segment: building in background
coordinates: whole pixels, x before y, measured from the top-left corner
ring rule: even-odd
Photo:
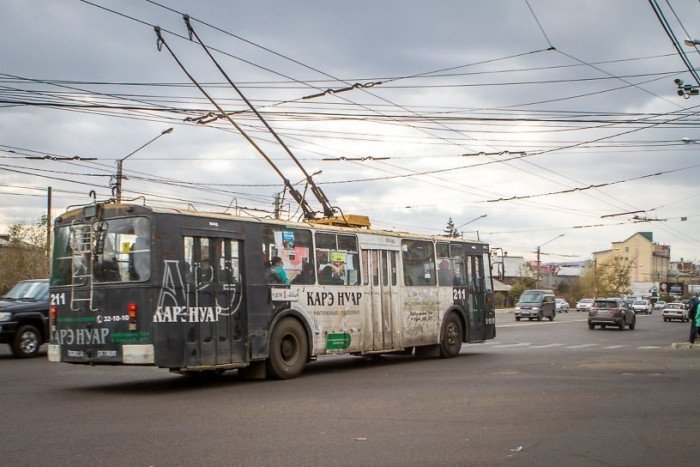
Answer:
[[[653,242],[653,232],[637,232],[625,240],[618,242],[613,242],[611,249],[593,253],[594,263],[601,264],[616,259],[620,259],[630,263],[630,283],[657,283],[667,281],[670,264],[670,246]]]

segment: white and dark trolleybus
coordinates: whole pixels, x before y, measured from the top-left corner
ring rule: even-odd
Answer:
[[[209,374],[234,369],[250,377],[292,378],[300,374],[306,362],[328,354],[366,355],[404,352],[424,356],[455,357],[464,342],[483,342],[496,336],[488,244],[438,236],[417,235],[370,229],[368,220],[359,216],[348,226],[334,226],[332,219],[300,223],[107,202],[97,202],[66,212],[56,219],[51,281],[49,360],[56,362],[96,365],[153,365],[186,374]]]

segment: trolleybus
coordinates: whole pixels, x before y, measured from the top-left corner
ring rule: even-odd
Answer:
[[[153,365],[186,374],[208,374],[234,369],[249,377],[285,379],[299,375],[307,362],[328,354],[367,355],[400,352],[424,356],[456,357],[464,343],[483,342],[496,336],[488,245],[454,238],[410,234],[370,229],[368,219],[357,216],[349,226],[336,226],[331,219],[301,223],[110,202],[96,202],[61,214],[56,220],[50,289],[50,361],[95,365]]]

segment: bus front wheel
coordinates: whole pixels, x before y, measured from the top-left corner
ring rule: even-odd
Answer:
[[[460,320],[455,313],[450,313],[446,318],[443,325],[443,331],[440,343],[440,356],[443,358],[451,358],[458,355],[462,344],[462,325]]]
[[[305,331],[302,325],[296,319],[289,317],[281,319],[274,328],[270,339],[269,356],[266,364],[268,376],[275,379],[288,379],[296,377],[301,373],[306,362],[308,351],[308,344]]]

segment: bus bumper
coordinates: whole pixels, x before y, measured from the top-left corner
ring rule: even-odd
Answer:
[[[121,345],[122,355],[121,363],[132,365],[153,365],[155,361],[154,347],[151,343],[146,345]],[[61,362],[61,345],[55,344],[49,344],[48,349],[48,360],[51,362]],[[68,356],[79,357],[83,357],[80,362],[76,361],[66,360],[70,363],[115,363],[113,362],[100,362],[99,360],[91,361],[84,360],[85,355],[76,355],[78,353],[82,354],[82,351],[70,351]],[[98,359],[101,357],[98,350]],[[76,354],[70,355],[71,352],[75,352]]]

